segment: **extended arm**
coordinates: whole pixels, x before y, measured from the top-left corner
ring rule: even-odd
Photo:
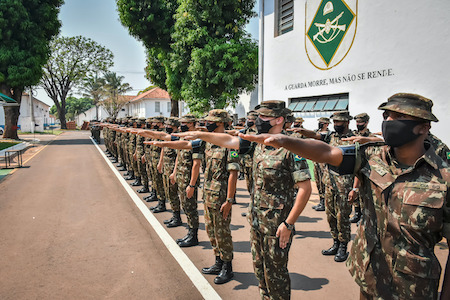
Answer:
[[[230,135],[226,133],[215,133],[195,131],[188,131],[190,132],[179,133],[173,134],[176,136],[183,137],[190,140],[196,139],[200,139],[207,142],[217,145],[221,147],[233,149],[239,149],[239,138]]]
[[[173,149],[188,149],[186,150],[192,149],[192,145],[190,141],[184,141],[179,140],[181,141],[147,141],[143,143],[145,144],[154,145],[160,147],[167,147]]]
[[[193,162],[193,164],[191,172],[191,177],[189,185],[186,189],[186,194],[188,199],[192,198],[193,195],[195,190],[195,187],[194,187],[197,181],[201,164],[201,160],[199,159],[194,159]]]
[[[238,134],[242,138],[251,141],[271,146],[278,148],[282,147],[292,152],[310,160],[321,163],[327,163],[335,166],[339,166],[343,159],[343,153],[339,148],[331,146],[321,141],[306,139],[293,138],[282,134],[270,135],[272,134],[250,135]]]
[[[444,277],[442,285],[442,289],[440,297],[441,300],[448,299],[450,299],[450,250],[449,252],[445,270]],[[447,243],[450,249],[450,242],[447,238]]]
[[[158,131],[142,130],[144,131],[140,131],[138,134],[144,137],[152,138],[157,139],[168,141],[171,141],[171,135],[165,132]]]

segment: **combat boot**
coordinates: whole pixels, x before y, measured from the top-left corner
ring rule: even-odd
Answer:
[[[153,189],[150,193],[150,195],[148,197],[144,198],[146,202],[150,202],[157,201],[158,199],[156,192]]]
[[[230,262],[224,262],[222,268],[222,269],[218,276],[214,279],[214,283],[217,284],[223,284],[228,282],[233,278],[234,274],[232,270],[232,261],[228,261]]]
[[[157,206],[153,208],[152,212],[154,213],[158,213],[165,212],[166,210],[165,200],[159,200],[158,204]]]
[[[115,166],[119,168],[124,166],[123,165],[121,162],[120,162]]]
[[[338,249],[340,245],[340,241],[337,239],[335,239],[332,246],[328,249],[326,250],[322,250],[322,254],[325,255],[336,255],[338,251]]]
[[[177,227],[182,225],[182,219],[181,221],[180,211],[176,211],[174,212],[173,213],[173,218],[169,223],[165,226],[169,228]]]
[[[189,227],[187,234],[183,237],[178,239],[176,239],[176,243],[178,244],[183,241],[187,239],[188,239],[191,234],[192,228]]]
[[[169,219],[163,221],[164,224],[166,225],[170,223],[170,221],[171,223],[174,218],[174,215],[171,215],[173,216]]]
[[[127,169],[123,166],[119,169],[117,170],[122,172],[123,171],[127,171]]]
[[[220,257],[221,256],[216,256],[215,264],[210,267],[206,268],[202,268],[202,273],[205,274],[219,275],[222,269],[224,263]]]
[[[148,185],[144,185],[141,189],[137,190],[138,193],[148,193],[149,191]]]
[[[124,179],[126,180],[133,180],[137,178],[134,176],[134,171],[130,170],[132,171],[128,171],[129,175],[129,176]]]
[[[118,161],[116,157],[112,157],[111,162],[113,163],[117,163]]]
[[[188,233],[187,238],[177,243],[181,247],[189,247],[198,245],[198,228],[189,228],[189,232]]]
[[[347,251],[347,242],[343,242],[341,243],[340,244],[337,253],[334,258],[335,261],[338,262],[343,262],[347,259],[349,254]]]
[[[135,182],[131,183],[131,186],[142,186],[141,177],[139,176],[137,177],[136,178]]]
[[[361,213],[361,208],[359,207],[355,207],[355,213],[350,220],[351,223],[358,223],[361,218],[362,214]]]
[[[317,211],[325,211],[325,209],[324,198],[321,198],[319,203],[315,209]]]

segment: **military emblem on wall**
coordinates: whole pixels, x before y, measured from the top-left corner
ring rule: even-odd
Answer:
[[[358,0],[307,0],[306,4],[305,15],[306,22],[305,45],[307,55],[312,64],[319,69],[327,70],[339,64],[345,57],[349,51],[353,43],[356,32],[357,24],[357,10]]]

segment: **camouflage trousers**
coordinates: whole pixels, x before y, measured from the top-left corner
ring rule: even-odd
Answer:
[[[162,174],[158,172],[157,167],[158,162],[154,157],[152,160],[151,170],[152,174],[152,186],[155,191],[157,195],[159,200],[163,200],[165,196],[165,192],[164,187],[163,178]]]
[[[227,219],[225,220],[222,213],[219,208],[208,207],[205,203],[204,207],[205,213],[204,215],[206,232],[207,232],[215,256],[219,256],[222,260],[227,262],[233,260],[233,246],[230,226],[231,218],[231,209],[229,215]]]
[[[146,163],[142,163],[142,159],[143,153],[139,153],[139,151],[137,155],[138,163],[138,167],[139,175],[141,176],[142,184],[145,186],[143,187],[148,186],[149,179],[148,177]]]
[[[179,180],[177,177],[178,193],[183,210],[187,218],[187,223],[189,227],[194,229],[199,227],[199,220],[197,203],[198,195],[198,188],[196,184],[192,198],[187,198],[186,193],[186,189],[190,181],[190,177],[186,177],[185,180]]]
[[[276,236],[276,231],[265,234],[256,229],[252,225],[250,232],[251,247],[254,271],[256,277],[259,282],[259,286],[260,294],[262,299],[290,299],[290,294],[291,290],[289,272],[287,268],[288,262],[288,255],[292,240],[293,234],[292,232],[288,245],[284,250],[279,247],[279,240]]]
[[[133,147],[129,147],[128,152],[130,165],[132,169],[134,172],[135,176],[139,176],[138,162],[134,158],[135,149]]]
[[[325,197],[327,221],[328,221],[330,228],[330,232],[333,239],[337,239],[341,242],[349,242],[351,234],[351,224],[349,218],[352,207],[348,200],[348,194],[351,190],[353,185],[353,175],[346,175],[338,176],[330,175],[330,184],[326,185]]]
[[[317,188],[319,195],[320,198],[323,199],[325,198],[325,184],[323,180],[324,174],[324,164],[314,163],[314,177]]]
[[[153,182],[153,174],[152,169],[151,158],[150,154],[148,150],[145,150],[145,155],[144,153],[145,159],[145,166],[147,173],[146,171],[147,177],[149,182]]]
[[[241,159],[240,162],[241,170],[243,171],[246,182],[248,192],[252,195],[253,183],[253,171],[252,162],[253,160],[251,155],[244,154]]]
[[[169,177],[171,173],[172,172],[168,173],[165,172],[162,177],[163,179],[164,189],[166,200],[168,200],[170,204],[172,211],[177,212],[181,211],[180,210],[180,200],[178,196],[178,187],[176,183],[175,184],[171,184]]]

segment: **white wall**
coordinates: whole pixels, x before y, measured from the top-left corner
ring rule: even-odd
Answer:
[[[371,117],[370,130],[381,131],[381,112],[377,110],[378,105],[387,100],[388,97],[397,92],[408,92],[420,94],[434,101],[433,111],[440,121],[432,124],[432,132],[448,144],[450,140],[447,127],[450,127],[448,97],[450,90],[447,71],[450,65],[450,28],[448,24],[448,11],[450,11],[450,0],[422,1],[400,0],[358,1],[356,35],[347,56],[336,66],[328,70],[320,70],[311,63],[305,50],[305,26],[305,4],[306,0],[294,0],[294,30],[274,38],[274,0],[265,0],[264,70],[263,93],[264,100],[278,99],[287,101],[291,98],[323,95],[339,93],[349,93],[349,111],[353,115],[366,111]],[[340,78],[364,73],[365,79],[352,81],[347,83],[331,83],[329,78]],[[384,70],[392,75],[368,79],[368,72]],[[316,119],[307,119],[304,127],[317,128]],[[324,80],[325,85],[309,87],[309,83],[318,80]],[[289,88],[289,84],[303,83],[307,87]],[[355,129],[355,123],[350,125]]]
[[[32,98],[33,107],[31,110],[30,103],[30,97],[23,95],[21,100],[20,113],[18,124],[22,132],[31,132],[38,131],[43,132],[45,128],[44,129],[44,124],[48,124],[51,122],[50,118],[49,113],[50,106],[42,102],[35,98]]]

